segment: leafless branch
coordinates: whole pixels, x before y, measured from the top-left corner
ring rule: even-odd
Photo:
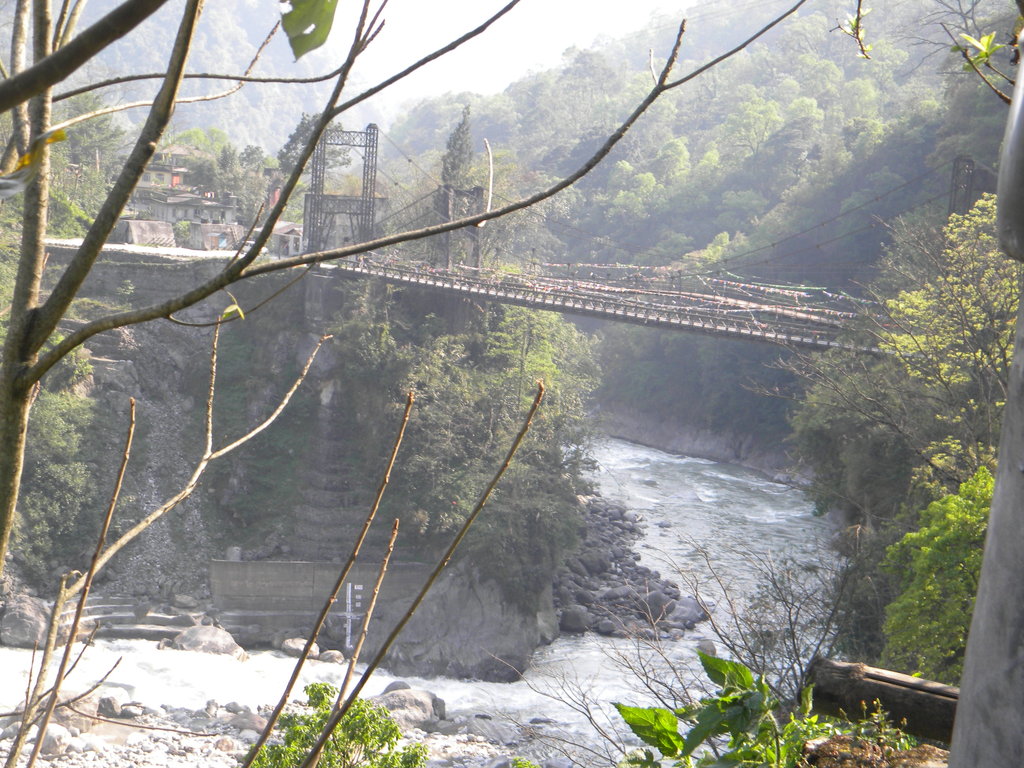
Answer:
[[[165,4],[168,0],[127,0],[71,41],[33,66],[18,73],[0,83],[0,112],[6,112],[66,78],[110,44],[128,33]]]
[[[279,28],[279,22],[271,30],[258,48],[245,71],[244,75],[233,79],[233,84],[225,90],[216,93],[189,97],[177,97],[175,105],[198,103],[218,100],[226,98],[238,92],[247,82],[245,76],[249,74],[257,63]],[[53,126],[53,130],[67,129],[79,123],[102,116],[138,108],[152,108],[155,103],[152,99],[128,103],[113,105],[77,115]],[[188,78],[184,74],[181,79]]]
[[[355,669],[368,633],[369,625],[373,615],[380,590],[393,551],[399,528],[399,520],[395,518],[382,562],[378,571],[378,575],[373,587],[367,609],[361,625],[360,633],[348,662],[345,677],[340,687],[335,707],[340,709],[346,697],[348,688],[354,675]]]
[[[208,442],[203,454],[183,487],[144,517],[104,550],[97,560],[97,570],[105,566],[112,557],[151,525],[190,496],[194,491],[210,463],[232,452],[251,440],[270,426],[280,415],[306,377],[321,347],[330,336],[324,336],[318,341],[292,385],[282,397],[270,415],[239,438],[217,449],[212,448],[212,442]],[[84,586],[84,578],[78,580],[67,589],[68,597],[77,594]],[[209,413],[213,405],[213,398],[209,397],[207,405],[207,419],[211,418]]]
[[[168,72],[147,119],[125,164],[77,252],[63,272],[43,305],[36,310],[32,329],[26,340],[30,346],[42,346],[64,316],[71,302],[87,276],[156,148],[156,144],[170,120],[183,71],[190,51],[193,34],[201,12],[203,0],[188,0],[178,30],[168,67]]]

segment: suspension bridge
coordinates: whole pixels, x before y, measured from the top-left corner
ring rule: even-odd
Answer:
[[[392,251],[367,254],[354,261],[339,261],[317,272],[323,278],[332,273],[374,279],[490,301],[626,323],[822,350],[837,347],[876,354],[877,349],[853,345],[843,340],[843,333],[864,307],[854,298],[814,287],[757,285],[737,276],[735,280],[691,275],[687,285],[655,269],[628,265],[567,264],[542,266],[563,269],[558,275],[535,269],[523,274],[482,268],[480,228],[470,227],[441,235],[432,247],[429,260]],[[376,197],[378,127],[370,123],[363,132],[335,130],[322,141],[312,163],[314,184],[306,199],[304,244],[308,253],[347,243],[365,242],[382,229],[401,231],[453,220],[484,207],[484,188],[459,189],[432,179],[440,185],[391,210],[389,200]],[[339,196],[324,193],[326,157],[322,148],[335,144],[363,149],[363,184],[360,196]],[[976,179],[973,160],[960,156],[948,164],[953,170],[948,192],[949,212],[965,212],[985,187],[984,179]],[[936,167],[834,215],[833,221],[860,211],[865,217],[876,202],[908,187],[915,187],[940,169]],[[827,221],[774,241],[770,248],[822,228]],[[454,237],[463,237],[461,265],[453,247]],[[852,228],[833,239],[840,239],[877,224],[873,219],[861,229]],[[750,257],[770,247],[763,246],[731,258]],[[945,191],[913,207],[929,204],[946,197]],[[393,145],[410,162],[414,162],[399,146]]]
[[[699,291],[684,290],[640,278],[634,266],[630,277],[611,282],[538,274],[517,274],[466,267],[442,269],[373,254],[351,261],[341,261],[322,267],[317,276],[328,277],[335,275],[378,279],[395,284],[419,287],[464,297],[633,324],[815,349],[852,348],[839,339],[841,332],[858,314],[839,306],[856,300],[835,294],[824,295],[823,289],[806,290],[717,279],[703,281],[709,290]],[[812,290],[824,296],[833,306],[825,306]]]

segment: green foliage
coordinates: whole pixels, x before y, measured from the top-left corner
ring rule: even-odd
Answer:
[[[15,559],[27,575],[41,583],[47,582],[55,567],[82,568],[86,561],[82,552],[83,532],[90,529],[95,489],[93,476],[87,461],[87,446],[83,436],[95,417],[94,402],[66,391],[60,392],[45,389],[40,391],[33,408],[18,516],[13,534]]]
[[[204,190],[235,195],[238,203],[238,217],[241,222],[248,223],[252,221],[265,200],[267,183],[263,170],[268,160],[260,148],[250,145],[240,152],[233,143],[230,135],[216,128],[193,128],[174,135],[171,142],[191,147],[196,151],[184,158],[183,162],[188,169],[187,181],[190,185]]]
[[[968,72],[975,68],[971,66],[971,62],[976,67],[989,65],[992,55],[1007,46],[994,42],[997,34],[993,32],[983,36],[979,39],[967,34],[961,33],[960,37],[966,42],[967,46],[953,45],[952,51],[964,53],[970,59],[970,63],[965,63],[963,69]]]
[[[790,768],[796,766],[802,755],[803,744],[809,739],[833,733],[832,727],[810,713],[810,689],[805,690],[798,708],[781,728],[776,720],[779,703],[771,694],[763,676],[755,676],[746,666],[734,661],[718,658],[697,652],[708,678],[720,688],[716,694],[674,712],[660,708],[638,708],[615,704],[623,719],[643,742],[657,749],[662,758],[676,758],[674,765],[683,768],[725,768],[729,766],[754,766],[768,768]],[[638,768],[654,768],[662,763],[649,749],[631,756],[625,763]],[[694,758],[694,752],[700,747],[718,743],[718,737],[728,737],[725,747]],[[691,726],[683,738],[678,732],[679,720]]]
[[[698,703],[672,711],[658,707],[644,708],[615,704],[622,718],[641,741],[657,750],[657,757],[649,748],[632,753],[621,765],[637,768],[660,768],[663,759],[670,758],[676,768],[795,768],[805,765],[803,755],[805,742],[813,739],[847,733],[892,749],[903,749],[912,745],[912,740],[890,724],[880,709],[864,714],[859,722],[843,723],[811,714],[812,703],[810,687],[802,691],[799,702],[780,726],[781,703],[772,696],[763,676],[756,676],[743,664],[697,652],[707,677],[720,689]],[[684,737],[678,730],[680,720],[690,726]],[[702,745],[706,750],[700,757],[694,754]]]
[[[115,121],[112,115],[106,114],[82,121],[69,129],[67,141],[58,151],[67,155],[69,162],[78,167],[107,170],[111,169],[124,140],[125,132]],[[96,93],[87,92],[58,103],[55,108],[59,120],[99,111],[108,106]]]
[[[920,666],[913,657],[901,657],[883,628],[887,606],[904,590],[895,573],[881,568],[886,548],[915,526],[908,511],[920,509],[974,477],[981,467],[992,467],[1006,393],[1014,322],[1019,298],[1020,266],[1002,256],[994,237],[995,202],[986,196],[965,216],[952,216],[944,230],[931,232],[921,220],[910,220],[899,227],[873,291],[879,302],[864,318],[862,329],[850,339],[857,344],[877,346],[887,353],[876,357],[844,353],[800,358],[793,369],[805,379],[808,389],[792,415],[793,443],[815,472],[812,490],[819,510],[839,509],[858,527],[849,542],[853,568],[839,613],[844,651],[875,658],[887,646],[886,656],[913,670]],[[956,647],[961,641],[957,632],[938,641]],[[930,676],[955,679],[956,660],[951,670]]]
[[[411,744],[397,749],[401,733],[385,708],[358,698],[325,745],[318,764],[326,768],[421,768],[426,761],[427,751],[423,744]],[[286,713],[281,717],[282,743],[266,745],[254,762],[255,768],[293,768],[300,765],[320,735],[332,712],[337,689],[327,683],[314,683],[306,687],[307,705],[312,711],[308,713]]]
[[[566,552],[575,542],[579,526],[577,494],[584,491],[585,445],[588,429],[583,406],[595,380],[591,343],[559,314],[492,305],[485,314],[459,315],[466,306],[409,290],[393,293],[379,286],[353,296],[334,330],[333,350],[345,364],[336,371],[338,388],[346,393],[348,408],[337,416],[346,431],[363,436],[346,454],[346,474],[359,494],[369,496],[391,442],[396,405],[411,388],[416,394],[416,405],[403,442],[402,452],[379,514],[400,517],[405,534],[397,555],[420,558],[435,547],[446,546],[503,459],[542,377],[548,390],[543,407],[515,461],[463,546],[463,556],[497,581],[509,599],[525,607],[533,607]]]
[[[93,221],[80,206],[66,196],[60,189],[54,188],[51,192],[49,205],[48,234],[55,237],[70,238],[83,236]]]
[[[871,361],[849,352],[803,361],[796,368],[809,384],[807,394],[793,415],[794,443],[816,470],[816,495],[822,506],[839,506],[872,525],[893,519],[914,488],[932,497],[954,489],[982,467],[992,465],[1006,389],[1021,275],[1018,264],[1004,258],[995,242],[995,200],[987,195],[965,216],[952,216],[942,233],[931,236],[912,224],[900,230],[875,289],[881,309],[865,318],[865,328],[853,343],[876,346],[886,353]]]
[[[291,0],[288,11],[282,7],[282,24],[288,37],[291,48],[297,60],[307,53],[321,46],[326,42],[332,27],[338,0]]]
[[[179,247],[185,247],[188,241],[191,230],[191,222],[187,221],[178,221],[173,223],[172,227],[174,235],[175,245]]]
[[[964,652],[980,574],[983,546],[994,483],[989,471],[983,467],[978,469],[974,477],[961,485],[958,493],[933,502],[921,513],[919,528],[906,534],[899,542],[889,547],[886,564],[900,577],[902,592],[886,609],[884,664],[956,685],[962,671]]]
[[[463,109],[461,120],[452,132],[448,139],[445,153],[442,159],[442,182],[458,189],[467,189],[470,185],[470,172],[473,160],[472,138],[470,124],[470,108],[467,104]]]

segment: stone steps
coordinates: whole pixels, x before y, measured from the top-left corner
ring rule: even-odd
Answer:
[[[123,625],[103,625],[96,631],[96,637],[103,639],[139,639],[156,641],[172,639],[182,631],[182,627],[173,627],[161,625],[143,624],[125,624]]]
[[[147,610],[143,613],[137,599],[125,596],[114,596],[104,595],[92,597],[87,601],[82,620],[82,633],[86,634],[94,627],[98,627],[95,637],[107,639],[138,639],[155,640],[170,639],[185,629],[200,623],[202,613],[185,611],[178,613],[155,612]],[[63,612],[62,622],[66,627],[72,620],[77,606],[73,604]]]

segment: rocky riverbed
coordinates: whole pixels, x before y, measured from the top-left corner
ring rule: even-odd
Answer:
[[[76,703],[74,711],[60,710],[45,735],[41,752],[42,762],[71,768],[103,766],[107,768],[227,768],[238,765],[265,726],[270,706],[255,712],[235,701],[222,705],[211,699],[201,711],[167,706],[154,707],[106,694],[89,697]],[[393,683],[389,690],[372,700],[388,708],[404,733],[404,742],[422,743],[427,748],[429,768],[507,768],[513,756],[536,753],[535,734],[541,723],[518,727],[495,720],[485,713],[446,719],[444,702],[429,692],[411,688],[403,683]],[[8,757],[19,722],[14,716],[0,719],[0,761]],[[36,738],[35,729],[18,765],[25,765]],[[564,760],[539,760],[546,768],[563,768]],[[288,705],[291,712],[307,711],[305,707],[297,703]]]
[[[645,523],[640,514],[595,495],[584,500],[585,534],[579,550],[556,575],[554,594],[561,632],[578,633],[590,630],[606,636],[623,637],[660,635],[674,638],[708,617],[694,596],[682,594],[677,584],[662,577],[660,573],[637,562],[640,558],[634,547],[642,534]]]
[[[124,695],[102,689],[103,697],[93,697],[75,707],[85,714],[63,714],[44,741],[43,756],[54,764],[73,766],[224,766],[235,765],[258,735],[268,709],[211,701],[200,710],[126,700]],[[595,496],[582,500],[586,526],[581,547],[558,574],[553,592],[562,633],[574,634],[592,631],[609,636],[676,636],[706,617],[696,601],[651,569],[638,564],[634,547],[643,532],[644,520],[624,507]],[[560,724],[545,718],[515,725],[488,712],[463,712],[455,718],[445,718],[446,704],[428,691],[389,692],[382,702],[391,709],[407,739],[427,745],[432,768],[499,768],[515,756],[526,756],[551,768],[565,764],[545,742],[545,730],[557,731]],[[166,631],[176,637],[163,641],[170,647],[226,654],[237,658],[245,652],[203,612],[204,605],[183,595],[168,604],[136,612],[148,623],[157,615],[166,617]],[[7,611],[0,623],[0,637],[22,644],[38,637],[44,615],[38,600],[23,598],[7,601]],[[0,760],[9,751],[18,721],[12,716],[0,721]],[[342,662],[340,653],[315,649],[313,665]],[[302,644],[300,638],[277,643],[284,653],[296,656]],[[131,636],[131,626],[123,628],[120,637]]]

